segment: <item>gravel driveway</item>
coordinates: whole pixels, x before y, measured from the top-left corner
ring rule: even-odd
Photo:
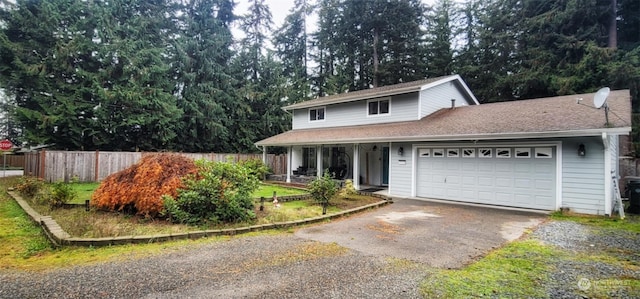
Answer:
[[[0,298],[420,298],[419,285],[432,269],[428,262],[412,261],[389,254],[374,254],[364,250],[348,248],[340,244],[340,239],[326,242],[301,238],[298,233],[267,236],[234,237],[229,240],[185,247],[178,250],[173,249],[157,256],[95,265],[74,267],[41,273],[0,271]],[[532,237],[567,250],[603,250],[613,248],[639,262],[640,242],[637,234],[611,236],[571,222],[548,222],[540,225]],[[582,278],[596,279],[600,277],[623,274],[640,280],[640,274],[637,270],[603,264],[584,262],[569,263],[560,261],[546,288],[551,298],[583,298],[577,282]],[[385,210],[381,209],[343,220],[309,228],[326,228],[339,222],[367,216],[372,217]],[[636,298],[636,290],[612,289],[613,294],[625,298]],[[513,233],[502,238],[514,237]]]

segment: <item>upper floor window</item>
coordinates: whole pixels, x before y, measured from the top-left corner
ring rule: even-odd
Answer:
[[[390,111],[390,101],[387,97],[387,99],[378,100],[374,100],[368,101],[368,115],[377,115],[388,114]]]
[[[312,121],[317,121],[324,120],[325,118],[325,108],[323,107],[317,107],[319,108],[315,108],[309,109],[309,120]]]

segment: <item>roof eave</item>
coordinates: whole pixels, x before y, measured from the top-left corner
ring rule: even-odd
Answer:
[[[421,86],[414,86],[412,87],[406,87],[406,88],[384,91],[378,93],[365,95],[357,95],[352,97],[342,98],[330,101],[319,103],[309,103],[303,102],[283,107],[284,111],[314,107],[342,103],[350,102],[367,99],[389,96],[408,93],[414,92],[418,92],[421,90]]]
[[[307,145],[338,144],[368,143],[385,142],[423,142],[446,141],[454,141],[467,140],[471,141],[488,140],[523,139],[558,138],[576,137],[599,136],[603,133],[615,135],[628,135],[631,131],[631,127],[619,127],[617,128],[585,129],[581,130],[550,131],[544,132],[527,132],[505,133],[462,134],[460,135],[414,136],[372,137],[362,138],[340,139],[334,139],[318,141],[308,141],[292,142],[272,143],[260,141],[255,144],[258,146],[284,146]]]

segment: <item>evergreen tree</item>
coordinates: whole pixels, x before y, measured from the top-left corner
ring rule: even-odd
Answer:
[[[233,92],[233,77],[229,70],[232,53],[231,47],[233,42],[230,26],[234,19],[233,10],[234,2],[227,0],[193,0],[184,4],[181,8],[182,14],[180,21],[183,25],[176,43],[177,56],[174,65],[177,76],[176,89],[178,106],[185,112],[180,123],[180,142],[175,144],[177,150],[192,152],[224,152],[230,150],[229,142],[232,137],[228,129],[232,121],[228,114],[235,100]]]
[[[307,0],[296,0],[291,13],[287,16],[283,25],[276,33],[274,37],[274,44],[276,48],[276,54],[282,63],[283,70],[283,74],[286,78],[286,88],[285,92],[288,103],[295,103],[309,99],[310,91],[309,79],[307,72],[307,45],[306,18],[310,11]]]
[[[31,144],[54,144],[59,148],[94,148],[100,143],[89,137],[94,134],[96,126],[94,109],[98,103],[93,94],[94,72],[99,69],[99,62],[95,56],[96,48],[92,40],[96,26],[89,3],[74,0],[60,1],[44,1],[17,1],[13,4],[7,3],[3,6],[1,16],[4,24],[0,38],[0,67],[1,85],[9,98],[9,102],[15,104],[14,117],[21,127],[24,140]]]
[[[97,136],[106,142],[100,148],[124,150],[160,150],[171,149],[178,132],[178,125],[182,112],[176,105],[176,99],[173,94],[175,82],[170,70],[170,61],[175,58],[175,53],[171,51],[173,43],[170,39],[176,32],[171,19],[166,16],[174,16],[174,7],[166,0],[153,0],[137,1],[113,0],[100,3],[97,36],[101,50],[97,54],[103,65],[99,73],[99,86],[94,86],[94,91],[101,97],[101,101],[95,112],[101,130]]]
[[[433,77],[449,75],[453,72],[453,52],[452,41],[454,38],[455,31],[452,25],[456,11],[454,11],[454,3],[450,0],[438,0],[433,9],[427,18],[427,32],[428,36],[427,41],[427,73],[429,77]]]
[[[234,138],[232,145],[235,150],[240,152],[255,151],[254,142],[281,132],[288,126],[289,121],[281,109],[285,96],[281,89],[285,86],[281,70],[283,66],[275,60],[271,51],[265,46],[272,23],[271,13],[268,7],[264,4],[264,0],[252,0],[248,14],[241,19],[240,27],[244,32],[245,36],[240,43],[240,50],[234,60],[234,71],[238,77],[236,92],[238,100],[232,110],[235,121],[231,128]]]
[[[316,60],[319,67],[317,82],[321,94],[342,92],[346,90],[357,90],[409,81],[424,78],[425,73],[424,58],[425,52],[421,42],[423,33],[419,25],[423,23],[423,8],[420,1],[406,0],[386,1],[382,0],[368,1],[349,1],[327,0],[320,2],[319,17],[319,30],[315,36]]]

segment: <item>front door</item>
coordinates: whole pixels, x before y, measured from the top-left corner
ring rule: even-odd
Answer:
[[[389,181],[389,147],[383,147],[382,152],[382,184],[384,185],[388,185]]]

